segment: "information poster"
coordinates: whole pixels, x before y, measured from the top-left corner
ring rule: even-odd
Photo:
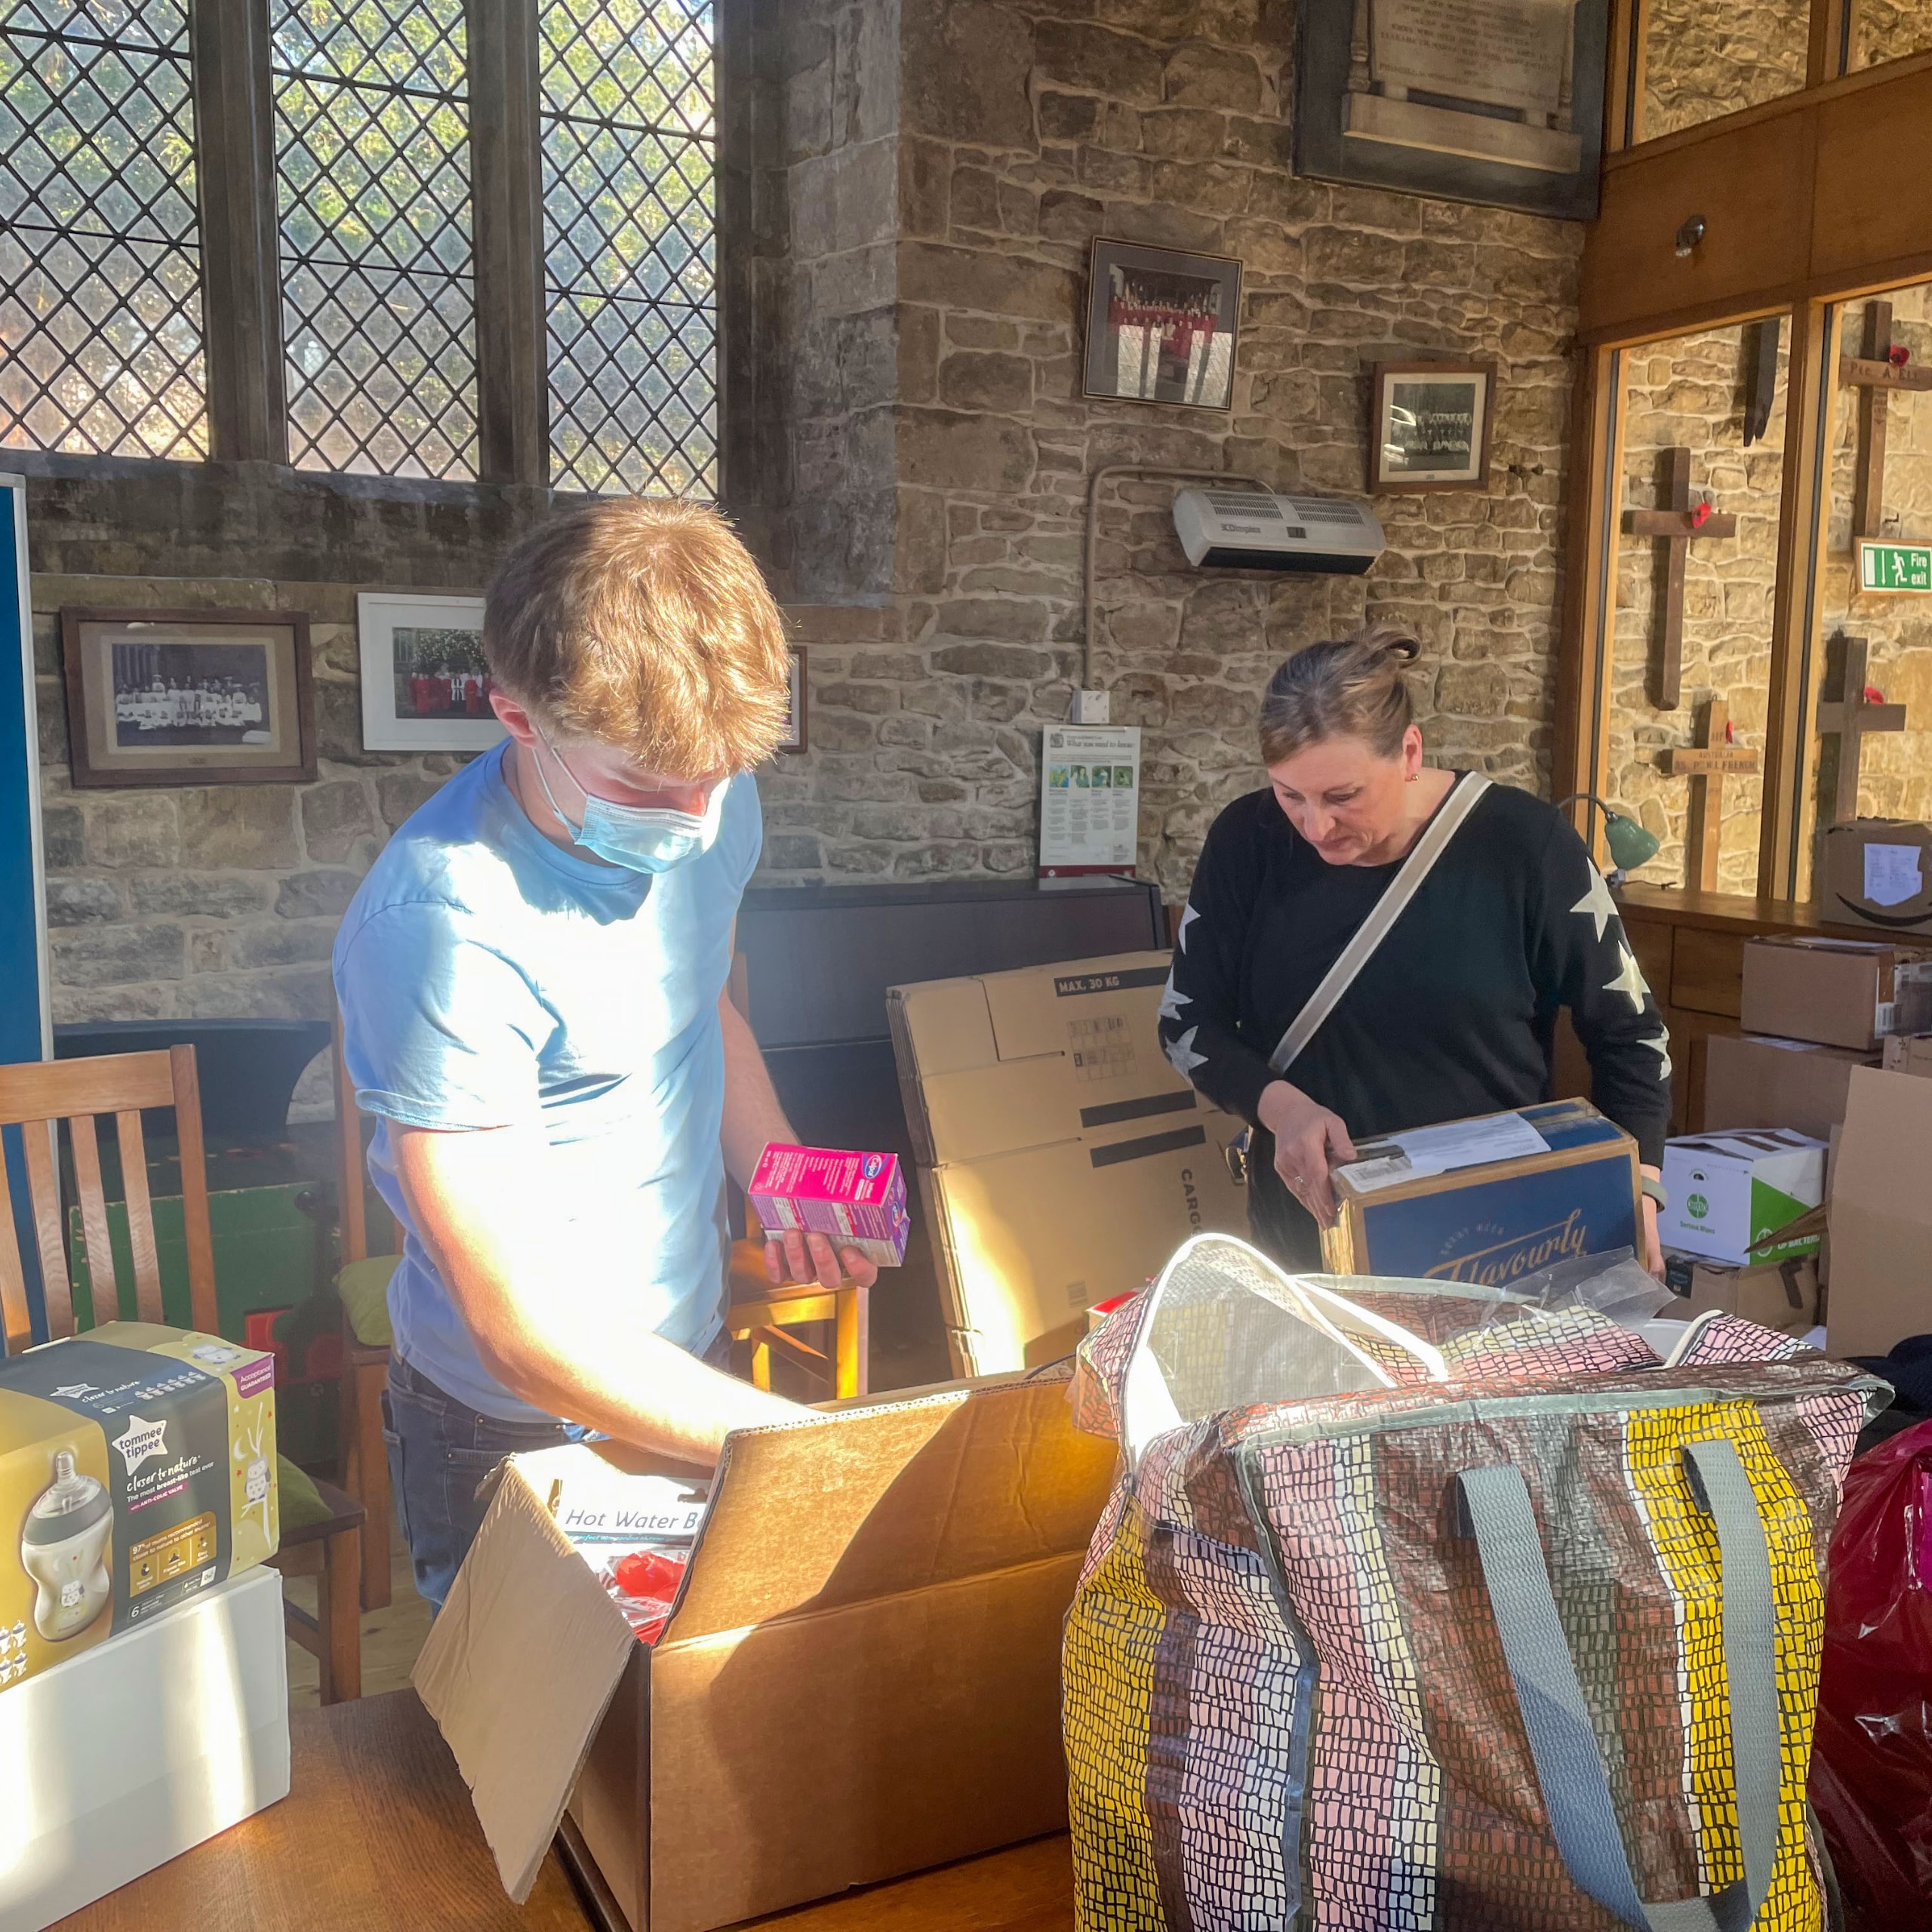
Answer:
[[[1044,878],[1102,873],[1132,874],[1137,860],[1140,768],[1140,728],[1127,726],[1049,726],[1044,734],[1039,872]]]

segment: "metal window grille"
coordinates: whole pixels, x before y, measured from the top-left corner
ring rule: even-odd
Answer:
[[[195,458],[207,454],[208,430],[187,0],[0,0],[0,444],[93,454]]]
[[[477,465],[476,359],[466,49],[463,0],[272,0],[281,275],[291,461],[306,469],[444,478],[474,478]]]
[[[715,496],[717,485],[716,165],[712,10],[709,0],[544,0],[539,16],[546,311],[552,485],[586,491]]]

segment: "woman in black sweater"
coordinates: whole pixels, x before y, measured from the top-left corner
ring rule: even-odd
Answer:
[[[1355,1158],[1353,1138],[1510,1109],[1547,1099],[1555,1018],[1564,1007],[1590,1059],[1595,1105],[1635,1137],[1646,1174],[1658,1173],[1670,1106],[1669,1039],[1605,884],[1574,830],[1549,804],[1503,785],[1484,792],[1387,936],[1283,1078],[1270,1070],[1269,1055],[1453,790],[1472,777],[1426,767],[1404,672],[1419,647],[1399,629],[1379,624],[1345,641],[1318,643],[1288,660],[1272,678],[1261,708],[1261,746],[1270,784],[1225,809],[1209,832],[1180,922],[1159,1026],[1168,1057],[1196,1088],[1257,1128],[1249,1161],[1251,1219],[1257,1243],[1294,1268],[1320,1268],[1319,1221],[1334,1220],[1330,1165]],[[1646,1265],[1660,1270],[1654,1201],[1645,1198]]]

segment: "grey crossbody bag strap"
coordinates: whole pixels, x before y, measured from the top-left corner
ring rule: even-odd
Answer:
[[[1386,936],[1491,783],[1478,773],[1463,774],[1409,854],[1396,876],[1284,1034],[1269,1060],[1272,1072],[1282,1075],[1300,1056]]]

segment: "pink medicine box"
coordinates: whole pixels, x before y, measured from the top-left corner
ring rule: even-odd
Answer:
[[[903,1264],[909,1232],[905,1181],[897,1158],[894,1154],[835,1150],[771,1143],[765,1147],[746,1192],[750,1211],[768,1235],[795,1229],[825,1232],[839,1243],[855,1247],[878,1266]]]

